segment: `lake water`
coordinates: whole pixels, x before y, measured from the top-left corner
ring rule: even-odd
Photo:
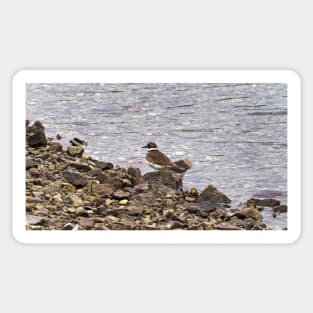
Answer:
[[[47,135],[52,137],[59,133],[62,137],[61,143],[66,147],[70,139],[78,137],[87,141],[88,146],[84,153],[124,167],[133,166],[140,167],[144,173],[151,170],[144,162],[145,150],[140,148],[149,141],[157,142],[160,150],[170,156],[172,160],[191,159],[194,167],[184,175],[184,189],[195,187],[200,191],[210,184],[214,185],[232,200],[232,207],[241,207],[247,199],[255,195],[272,195],[283,203],[287,204],[287,84],[143,84],[27,84],[27,119],[32,120],[40,120],[45,126]],[[264,214],[265,221],[279,230],[287,225],[287,215],[283,214],[273,220],[269,209]]]

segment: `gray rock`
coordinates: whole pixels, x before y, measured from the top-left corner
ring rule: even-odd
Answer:
[[[54,143],[50,143],[48,151],[49,150],[51,152],[62,152],[63,150],[63,148],[61,144],[60,143],[52,142]]]
[[[272,211],[275,213],[286,213],[288,209],[287,206],[288,205],[278,205],[280,206],[276,206],[272,208]]]
[[[76,162],[72,162],[70,163],[69,163],[67,167],[71,167],[74,168],[79,171],[83,172],[87,172],[91,170],[91,167],[89,165],[81,163]]]
[[[200,202],[202,203],[193,203],[189,206],[187,207],[187,211],[191,213],[196,213],[202,211],[211,212],[217,209],[221,209],[223,208],[222,204],[205,202]]]
[[[278,206],[280,205],[280,201],[275,199],[267,198],[269,199],[262,199],[252,198],[247,201],[247,204],[253,203],[254,202],[256,206],[273,207]]]
[[[114,168],[112,167],[114,167],[112,163],[108,162],[99,161],[95,161],[95,165],[96,167],[101,169],[104,170],[109,170]]]
[[[37,162],[31,158],[26,158],[26,170],[30,169],[31,168],[37,167],[38,166],[38,162]]]
[[[143,183],[143,179],[142,174],[139,168],[131,167],[130,166],[127,170],[127,173],[130,177],[130,179],[132,183],[134,186],[139,184]]]
[[[207,202],[215,204],[229,204],[231,201],[226,195],[221,192],[216,188],[212,185],[208,185],[200,194],[198,198],[198,201],[201,202]]]
[[[118,200],[120,200],[128,198],[130,195],[130,193],[126,191],[120,190],[117,191],[113,193],[113,197]]]
[[[86,177],[85,177],[79,173],[71,171],[64,171],[63,173],[63,177],[71,184],[77,187],[78,188],[84,187],[87,183],[88,182]]]
[[[181,190],[182,188],[182,177],[181,175],[170,170],[163,170],[159,171],[151,172],[147,173],[143,176],[144,180],[157,187],[157,186],[164,185],[176,191]]]

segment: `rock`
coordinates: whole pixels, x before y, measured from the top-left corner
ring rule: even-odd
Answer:
[[[252,198],[247,201],[247,205],[250,204],[255,203],[256,206],[260,206],[269,207],[279,206],[280,205],[280,201],[276,200],[277,199],[273,199],[267,198],[269,199],[262,199]]]
[[[126,187],[132,187],[132,182],[128,179],[122,179],[123,185]]]
[[[122,200],[129,197],[130,195],[130,193],[126,191],[120,190],[117,191],[113,193],[113,197],[118,200]]]
[[[78,206],[82,205],[83,202],[81,198],[77,195],[75,194],[71,194],[73,195],[69,195],[70,201],[71,199],[71,204],[75,207],[80,207]]]
[[[47,145],[47,141],[46,137],[44,133],[36,133],[27,137],[27,142],[28,146],[33,147],[38,147],[45,146]]]
[[[32,167],[34,168],[30,168],[28,172],[31,176],[35,177],[39,177],[40,175],[40,173],[36,168]]]
[[[26,131],[26,141],[28,146],[31,147],[38,148],[36,147],[46,146],[47,144],[47,139],[44,132],[44,128],[40,121],[35,121],[32,126],[28,126],[27,124]]]
[[[201,202],[203,203],[193,203],[185,209],[189,212],[192,213],[196,213],[200,211],[205,211],[210,212],[223,207],[221,204],[205,202]]]
[[[185,200],[189,202],[194,202],[195,200],[195,198],[188,196],[187,197],[186,195]]]
[[[111,185],[114,189],[122,188],[123,186],[123,180],[122,173],[118,171],[114,170],[107,170],[104,172],[100,172],[97,176],[97,177],[102,184],[107,184]]]
[[[95,165],[96,167],[101,169],[104,170],[109,170],[114,168],[112,167],[114,167],[112,163],[108,162],[99,161],[95,161]]]
[[[93,220],[89,218],[80,216],[77,220],[78,220],[79,225],[85,229],[89,230],[92,229],[92,228],[94,224]]]
[[[91,184],[91,192],[99,195],[106,196],[110,196],[112,195],[114,191],[110,186],[111,185],[105,184]]]
[[[139,193],[143,193],[149,191],[149,187],[148,183],[145,183],[141,184],[135,185],[134,190],[135,188],[135,192]]]
[[[60,194],[59,193],[55,195],[52,198],[51,203],[57,206],[57,207],[61,207],[63,204],[63,200]]]
[[[144,180],[155,186],[164,185],[172,189],[177,191],[182,189],[182,179],[181,175],[170,170],[161,170],[163,171],[159,171],[151,172],[147,173],[143,176]]]
[[[143,178],[141,172],[139,168],[130,167],[127,169],[127,173],[130,177],[130,179],[132,183],[133,186],[143,183]]]
[[[78,207],[75,212],[77,216],[89,217],[89,214],[87,210],[82,207]]]
[[[75,162],[70,162],[67,167],[71,167],[79,171],[83,172],[87,172],[91,170],[91,167],[88,165],[83,163]]]
[[[124,200],[120,200],[119,203],[121,205],[127,205],[128,201],[127,199],[122,199]]]
[[[67,153],[71,156],[76,157],[81,157],[84,151],[84,148],[81,146],[75,146],[69,145],[67,149]]]
[[[164,204],[167,209],[173,209],[175,206],[175,202],[171,199],[165,199],[165,203]]]
[[[200,194],[198,198],[199,203],[200,202],[204,202],[205,201],[210,203],[219,204],[227,204],[231,202],[231,201],[226,195],[221,192],[216,188],[212,185],[208,185]]]
[[[68,223],[63,226],[63,230],[73,230],[75,226],[76,225],[72,223]]]
[[[241,228],[237,226],[231,224],[227,222],[223,222],[213,226],[213,229],[220,230],[241,230]]]
[[[105,201],[105,205],[108,206],[112,204],[113,202],[114,201],[110,199],[106,199]]]
[[[74,137],[74,138],[70,140],[70,143],[74,146],[79,146],[83,145],[87,146],[88,145],[86,141],[83,140],[76,137]]]
[[[185,172],[190,169],[192,168],[192,164],[191,160],[185,159],[187,160],[179,160],[174,162],[174,164],[175,164]]]
[[[38,167],[38,162],[37,162],[31,158],[26,158],[26,170],[30,170],[28,169]]]
[[[233,214],[233,216],[235,216],[241,219],[251,218],[255,220],[261,220],[263,219],[262,215],[258,210],[258,209],[250,207],[245,207],[247,208],[243,208],[237,213]]]
[[[87,183],[87,178],[83,176],[79,173],[71,171],[64,171],[63,173],[63,177],[71,184],[77,187],[78,188],[84,187]]]
[[[51,142],[53,143],[50,143],[48,150],[51,152],[62,152],[63,150],[63,148],[61,144],[59,143]]]
[[[286,213],[287,211],[287,205],[281,205],[277,206],[274,206],[272,209],[273,212],[276,213]]]
[[[46,222],[46,218],[45,218],[38,216],[30,215],[26,215],[26,225],[40,225],[45,223]]]

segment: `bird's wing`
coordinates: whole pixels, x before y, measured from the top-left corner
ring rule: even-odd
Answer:
[[[146,160],[149,162],[164,166],[168,166],[173,164],[169,158],[165,155],[159,151],[157,150],[152,150],[154,151],[149,151],[149,152],[146,157]]]

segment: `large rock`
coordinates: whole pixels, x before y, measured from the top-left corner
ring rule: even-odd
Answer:
[[[81,157],[84,151],[84,148],[81,146],[75,146],[71,145],[67,147],[67,152],[70,156],[77,157]]]
[[[143,179],[142,174],[139,168],[131,167],[130,166],[127,170],[127,174],[129,175],[131,181],[134,186],[143,182]]]
[[[262,199],[252,198],[247,201],[247,205],[254,203],[256,206],[273,207],[278,206],[280,205],[280,201],[275,199],[268,198]]]
[[[84,187],[87,183],[87,178],[82,175],[79,173],[71,171],[64,171],[63,173],[63,177],[71,184],[77,187],[78,188]]]
[[[160,185],[164,185],[172,189],[177,191],[182,189],[182,179],[181,175],[170,170],[163,170],[159,171],[151,172],[145,174],[143,177],[145,181],[149,182],[153,185],[157,186]]]
[[[99,161],[95,161],[95,165],[96,167],[101,169],[104,170],[110,170],[114,168],[112,167],[114,167],[112,163],[108,162]]]
[[[97,175],[97,177],[100,182],[100,183],[105,184],[111,185],[114,189],[121,189],[123,186],[124,185],[123,180],[123,176],[121,172],[114,170],[105,170],[107,171],[99,172]]]
[[[33,147],[37,147],[46,146],[47,144],[47,140],[45,135],[44,128],[40,121],[35,121],[32,126],[28,126],[27,122],[26,125],[26,141],[28,146]]]
[[[198,201],[201,202],[208,202],[212,204],[229,204],[231,201],[226,195],[221,192],[216,188],[212,185],[208,185],[200,194],[198,198]]]

